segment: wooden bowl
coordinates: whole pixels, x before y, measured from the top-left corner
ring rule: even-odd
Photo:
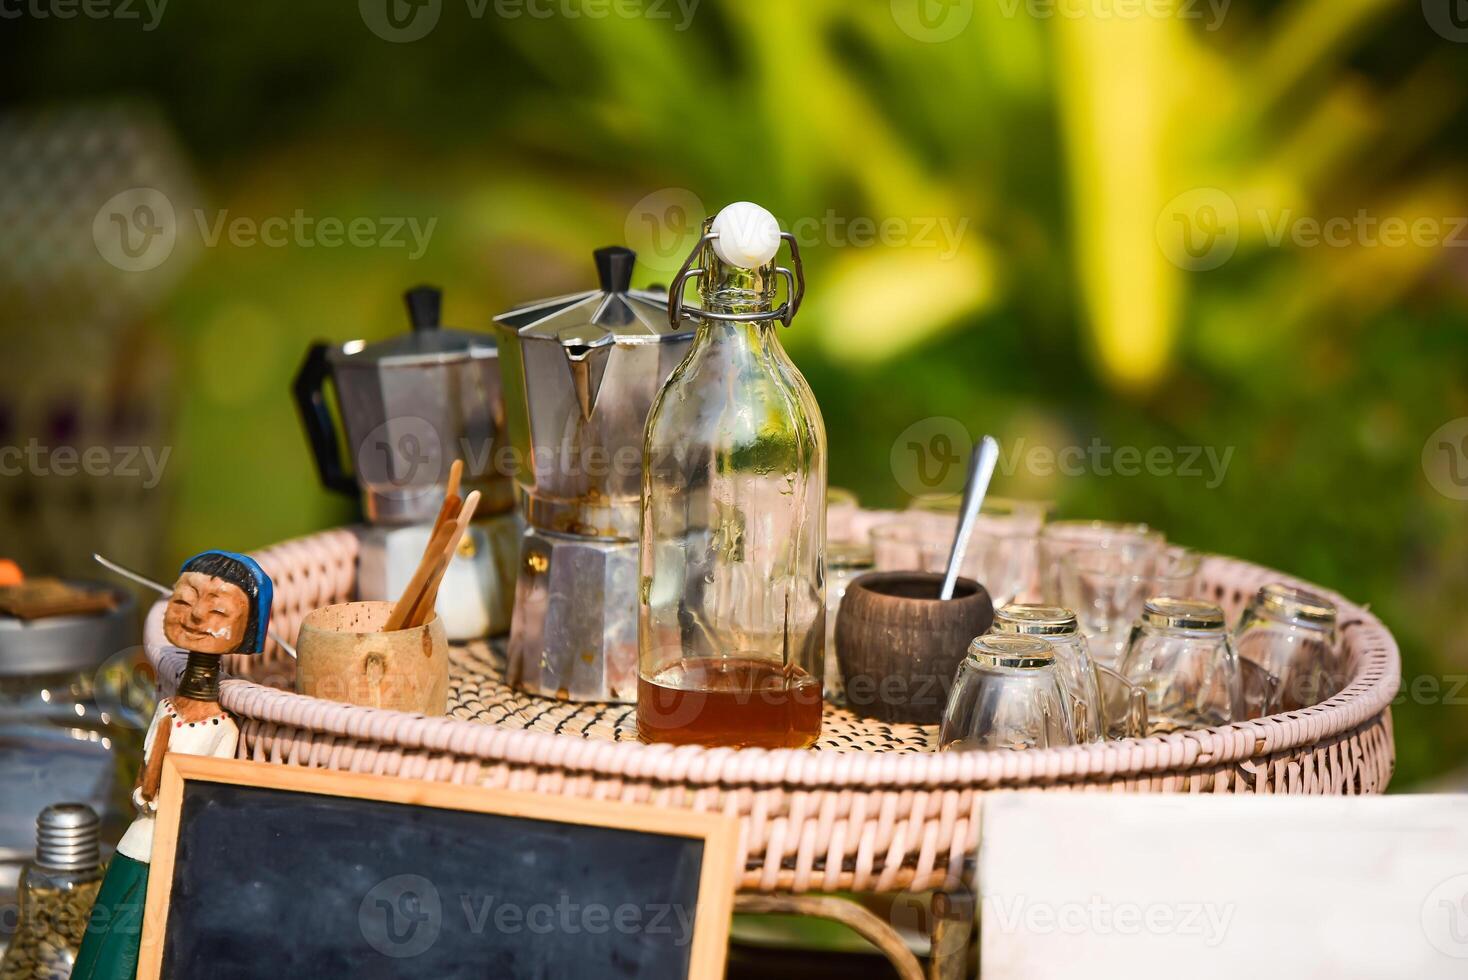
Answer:
[[[836,628],[837,657],[848,707],[857,714],[892,723],[939,724],[958,668],[972,639],[988,631],[994,619],[993,602],[984,587],[971,579],[959,578],[952,600],[939,601],[942,573],[892,571],[864,574],[849,585],[839,609]]]
[[[297,642],[297,690],[300,694],[362,706],[441,716],[447,711],[448,644],[442,619],[436,615],[426,625],[381,633],[395,603],[387,601],[363,601],[331,605],[314,610],[304,618]]]

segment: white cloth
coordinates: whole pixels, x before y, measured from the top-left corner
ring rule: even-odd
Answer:
[[[159,702],[145,738],[142,766],[146,769],[160,724],[172,725],[167,749],[168,753],[180,753],[221,758],[234,758],[239,731],[233,719],[221,709],[218,714],[197,722],[182,722],[175,716],[172,699],[164,698]],[[139,789],[133,791],[133,801],[140,813],[118,843],[117,851],[132,859],[150,864],[157,801],[142,801]]]

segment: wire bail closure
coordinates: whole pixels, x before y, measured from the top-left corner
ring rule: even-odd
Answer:
[[[802,302],[805,289],[803,266],[796,238],[790,232],[780,232],[780,238],[789,244],[794,272],[780,265],[774,271],[785,280],[787,287],[787,301],[771,311],[739,314],[717,312],[685,305],[684,294],[687,281],[702,277],[707,270],[692,265],[703,247],[720,236],[715,232],[706,232],[694,247],[669,288],[668,312],[670,324],[676,329],[683,318],[716,320],[728,322],[745,322],[779,320],[785,327],[789,327]]]

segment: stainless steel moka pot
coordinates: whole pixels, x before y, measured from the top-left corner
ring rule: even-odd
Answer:
[[[666,377],[684,359],[695,328],[691,319],[670,327],[666,293],[630,290],[635,254],[620,246],[595,251],[600,289],[519,306],[497,318],[509,433],[515,448],[518,492],[525,521],[508,649],[509,679],[516,687],[535,694],[578,701],[635,701],[638,671],[637,599],[643,438],[647,414]]]
[[[405,293],[412,331],[378,343],[312,344],[295,380],[294,393],[321,480],[330,489],[359,498],[368,526],[359,529],[358,598],[395,599],[406,585],[423,552],[445,494],[451,463],[457,458],[465,461],[460,493],[481,492],[475,520],[440,586],[438,608],[451,639],[479,637],[508,630],[519,534],[511,472],[498,348],[492,334],[445,329],[440,324],[441,292],[422,285]],[[350,453],[350,469],[344,463],[325,389],[328,378],[333,384]]]

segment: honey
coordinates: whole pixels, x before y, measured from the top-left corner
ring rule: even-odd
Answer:
[[[820,680],[801,668],[751,658],[729,657],[684,660],[650,678],[638,678],[638,736],[645,742],[767,748],[805,748],[813,744],[820,734],[822,714],[822,686]]]

